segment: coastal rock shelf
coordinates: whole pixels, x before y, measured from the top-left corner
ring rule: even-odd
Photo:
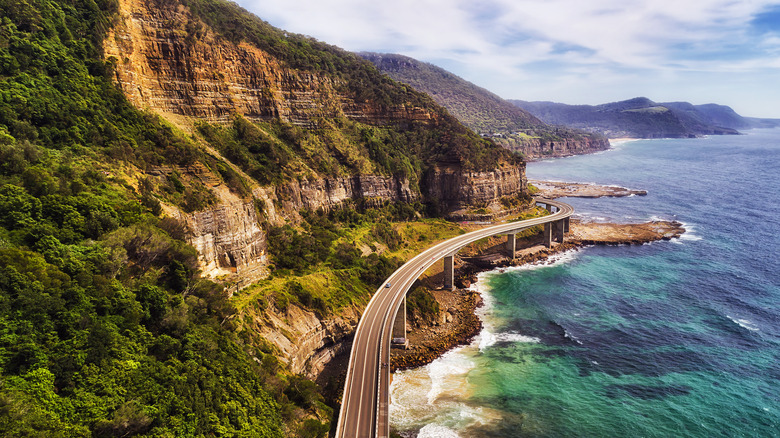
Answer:
[[[637,190],[616,186],[609,186],[586,183],[560,182],[551,181],[529,180],[529,184],[531,184],[539,190],[538,196],[550,199],[554,199],[562,197],[574,197],[589,198],[612,197],[643,196],[648,194],[646,190]]]

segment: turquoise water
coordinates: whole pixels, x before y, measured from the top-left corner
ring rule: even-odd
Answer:
[[[559,159],[528,164],[529,178],[614,184],[649,191],[646,197],[587,199],[566,199],[585,220],[642,221],[656,218],[680,220],[690,231],[680,240],[638,246],[592,247],[565,254],[552,264],[482,274],[477,285],[488,304],[480,311],[486,328],[470,345],[454,350],[425,368],[397,373],[392,386],[391,416],[394,427],[406,436],[435,437],[457,436],[468,437],[769,437],[780,436],[780,281],[778,253],[780,231],[780,130],[755,130],[744,136],[626,142],[600,154]]]

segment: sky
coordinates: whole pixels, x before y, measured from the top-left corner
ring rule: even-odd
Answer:
[[[780,118],[780,0],[445,0],[237,0],[238,4],[276,27],[295,33],[304,34],[351,51],[368,51],[401,54],[442,67],[506,99],[543,100],[574,104],[597,104],[644,96],[658,102],[687,101],[695,104],[714,103],[729,105],[744,116]]]

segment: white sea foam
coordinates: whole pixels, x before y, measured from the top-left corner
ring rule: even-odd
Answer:
[[[577,337],[573,335],[565,329],[564,330],[564,336],[576,342],[577,344],[582,345],[584,344],[577,338]]]
[[[735,318],[729,315],[726,315],[731,321],[746,329],[750,331],[760,331],[760,329],[751,321],[747,319],[745,319]]]
[[[583,212],[579,212],[575,214],[575,218],[579,219],[582,223],[590,223],[609,222],[613,220],[607,217],[602,216],[598,216],[592,213]]]
[[[696,233],[697,226],[693,224],[688,223],[682,223],[683,228],[687,231],[680,236],[680,240],[699,241],[704,238],[700,236]]]
[[[483,330],[479,336],[479,350],[482,351],[487,348],[494,345],[498,342],[532,343],[538,343],[542,341],[538,338],[517,333],[493,333],[487,330]]]
[[[644,139],[626,138],[619,138],[617,139],[609,139],[610,146],[613,148],[616,148],[620,146],[623,146],[629,143],[642,140]]]
[[[465,376],[470,370],[474,368],[474,363],[465,355],[460,353],[460,347],[447,353],[439,359],[432,362],[426,366],[430,380],[430,388],[427,394],[427,402],[431,406],[446,389],[453,389],[450,380],[457,377],[460,380],[466,380],[456,376]]]
[[[700,241],[704,238],[696,233],[696,227],[694,224],[686,223],[681,223],[685,231],[681,236],[677,239],[672,240],[673,243],[679,244],[683,244],[687,241]]]
[[[451,429],[447,427],[441,425],[435,424],[428,424],[419,431],[418,438],[458,438],[461,436]]]

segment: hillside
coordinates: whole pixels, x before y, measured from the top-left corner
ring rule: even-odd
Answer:
[[[333,412],[310,378],[348,341],[360,311],[379,282],[400,263],[405,246],[424,245],[429,236],[460,231],[438,218],[415,223],[418,234],[405,233],[405,225],[425,216],[439,216],[455,209],[521,203],[527,193],[523,162],[518,157],[471,132],[426,95],[403,87],[380,74],[370,63],[335,47],[278,30],[228,2],[209,0],[0,1],[0,436],[324,436]],[[328,395],[337,403],[338,389]]]
[[[749,128],[751,124],[728,107],[713,104],[705,105],[693,105],[687,102],[657,103],[646,98],[641,97],[624,101],[597,105],[571,105],[549,102],[530,102],[515,100],[510,101],[521,108],[525,109],[548,123],[559,124],[602,134],[612,138],[624,137],[647,138],[684,138],[705,135],[729,135],[738,134],[736,129]]]
[[[477,86],[439,67],[397,54],[382,54],[365,52],[358,55],[370,61],[381,71],[395,80],[409,85],[416,89],[429,95],[467,126],[476,132],[489,137],[509,150],[520,152],[528,158],[571,155],[607,149],[609,145],[603,137],[572,129],[548,125],[526,111],[483,88]]]

